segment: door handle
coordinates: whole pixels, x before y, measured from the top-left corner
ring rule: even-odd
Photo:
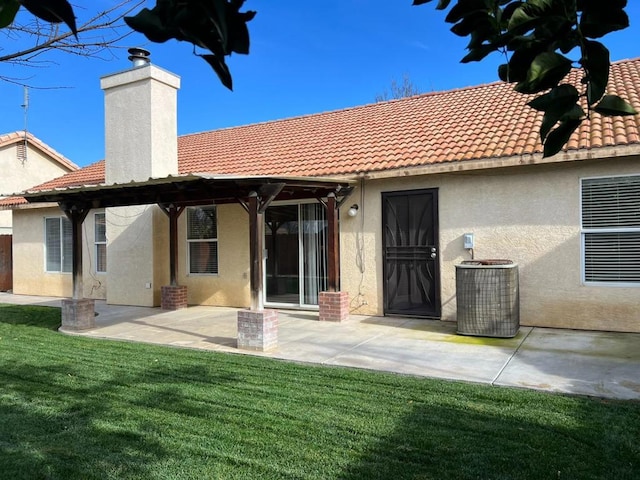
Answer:
[[[432,252],[430,256],[431,256],[432,259],[434,259],[438,256],[437,255],[435,252]]]

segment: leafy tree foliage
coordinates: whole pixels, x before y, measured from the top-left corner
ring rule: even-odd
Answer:
[[[528,103],[531,107],[544,113],[540,134],[544,147],[544,156],[550,156],[560,151],[572,134],[594,111],[606,116],[633,115],[637,113],[631,105],[618,96],[605,94],[609,78],[610,60],[609,51],[598,39],[609,33],[629,27],[629,20],[625,10],[627,0],[512,0],[458,0],[448,11],[446,21],[453,24],[451,31],[460,37],[469,37],[468,52],[461,62],[480,61],[493,52],[505,54],[506,62],[499,67],[498,74],[501,80],[515,84],[515,90],[524,94],[544,93]],[[562,83],[574,64],[583,70],[582,92],[572,84]],[[452,0],[439,0],[436,8],[442,10],[449,9]],[[433,0],[414,0],[414,6],[429,3]],[[568,56],[577,57],[572,61]]]
[[[445,20],[453,25],[451,29],[454,34],[469,38],[468,51],[461,62],[480,61],[493,52],[505,54],[506,61],[497,70],[501,80],[515,84],[515,90],[524,94],[543,94],[528,103],[531,107],[544,113],[540,134],[544,147],[544,156],[550,156],[560,151],[574,131],[595,112],[606,116],[633,115],[637,113],[630,104],[618,96],[605,94],[609,79],[610,60],[609,51],[599,39],[611,32],[627,28],[630,22],[625,11],[628,0],[458,0],[438,0],[436,9],[449,10]],[[226,87],[232,89],[232,79],[224,58],[234,52],[249,53],[249,36],[247,24],[256,14],[252,11],[240,12],[245,0],[157,0],[153,9],[144,8],[134,16],[125,17],[125,22],[133,29],[144,34],[151,41],[160,43],[173,39],[189,42],[208,53],[198,53],[213,69]],[[21,6],[42,20],[52,23],[65,23],[77,38],[78,31],[72,6],[67,0],[0,0],[0,29],[10,25]],[[583,69],[581,89],[563,81],[574,65]],[[413,0],[414,5],[428,4],[433,0]]]

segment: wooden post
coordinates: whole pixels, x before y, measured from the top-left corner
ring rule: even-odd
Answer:
[[[177,207],[171,203],[169,206],[159,205],[169,218],[169,249],[170,271],[170,286],[178,286],[177,278],[178,252],[178,219],[184,210],[185,207]]]
[[[340,269],[339,268],[339,241],[338,218],[338,208],[335,194],[331,193],[328,196],[326,205],[327,213],[327,240],[328,282],[328,292],[335,292],[339,290]]]
[[[66,215],[72,224],[72,265],[73,299],[78,300],[83,298],[83,270],[82,247],[82,223],[91,209],[73,204],[71,207],[62,207]]]
[[[256,192],[251,192],[249,196],[248,207],[250,226],[250,279],[251,301],[251,310],[260,311],[264,310],[263,287],[263,236],[264,225],[263,214],[260,208],[260,200]]]

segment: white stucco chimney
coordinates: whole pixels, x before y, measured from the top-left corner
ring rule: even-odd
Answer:
[[[105,140],[106,184],[148,180],[151,177],[161,177],[178,174],[177,149],[177,91],[180,85],[179,77],[148,62],[148,52],[141,49],[130,49],[130,58],[133,62],[133,67],[127,70],[102,77],[101,86],[105,96]]]
[[[149,63],[148,52],[141,49],[130,49],[133,65],[131,69],[102,77],[101,84],[105,97],[105,180],[107,184],[141,181],[178,174],[177,145],[177,92],[180,82],[179,77]],[[168,269],[167,218],[156,204],[106,208],[107,261],[106,284],[106,303],[124,305],[157,306],[160,302],[160,286],[168,283]]]

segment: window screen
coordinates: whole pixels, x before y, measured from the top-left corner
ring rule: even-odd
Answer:
[[[217,229],[216,206],[207,206],[205,207],[192,207],[187,209],[187,234],[189,274],[218,274],[218,250]]]
[[[106,220],[105,213],[96,213],[94,219],[94,238],[96,254],[96,272],[106,272],[107,245],[106,244]]]
[[[72,226],[70,221],[65,217],[54,217],[52,218],[45,218],[45,268],[47,272],[72,272]]]
[[[640,284],[640,176],[612,177],[588,179],[583,179],[581,192],[582,202],[582,233],[584,257],[584,281],[597,283]]]

